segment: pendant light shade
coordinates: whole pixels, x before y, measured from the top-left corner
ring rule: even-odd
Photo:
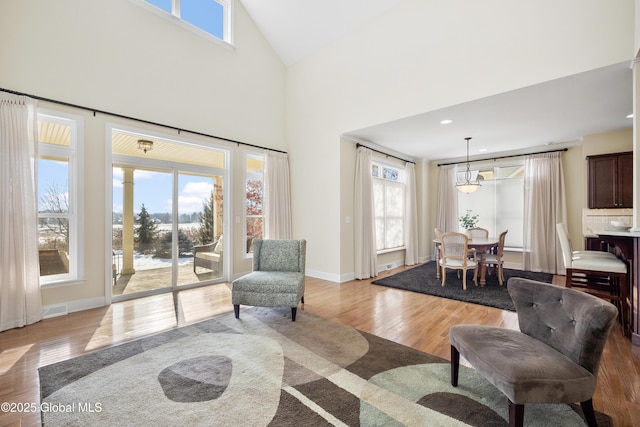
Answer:
[[[477,177],[475,181],[471,181],[471,175],[469,159],[469,142],[471,139],[471,137],[467,137],[465,138],[467,145],[467,160],[466,169],[464,177],[464,181],[456,183],[456,187],[458,191],[468,194],[474,192],[480,188],[480,184]]]

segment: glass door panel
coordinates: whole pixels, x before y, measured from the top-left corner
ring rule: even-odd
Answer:
[[[224,277],[223,222],[223,176],[178,172],[178,252],[179,265],[177,277],[177,286],[192,284],[217,279]]]
[[[172,211],[173,173],[128,166],[117,167],[113,167],[113,214],[112,225],[113,273],[114,277],[113,296],[152,292],[159,289],[171,288],[173,281],[173,246],[172,241],[173,219]]]

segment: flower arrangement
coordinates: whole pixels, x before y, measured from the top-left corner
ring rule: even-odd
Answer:
[[[460,222],[462,227],[467,230],[476,226],[479,220],[479,215],[477,214],[473,214],[472,210],[466,210],[466,214],[458,218]]]

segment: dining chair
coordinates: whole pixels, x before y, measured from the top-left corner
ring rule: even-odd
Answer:
[[[489,231],[486,229],[478,227],[474,227],[467,230],[467,234],[470,239],[479,238],[485,238],[485,239],[489,237]]]
[[[470,251],[468,247],[468,238],[466,234],[454,232],[444,232],[441,237],[441,248],[439,265],[441,269],[442,281],[442,286],[445,287],[446,277],[446,268],[453,269],[463,273],[462,281],[464,290],[467,290],[466,283],[467,270],[474,270],[473,282],[477,287],[477,282],[478,264],[474,249],[470,249],[473,254],[473,258],[469,260],[468,255]]]
[[[444,232],[440,229],[438,227],[434,228],[435,240],[436,238],[437,242],[435,242],[435,253],[436,261],[437,265],[439,265],[441,248],[440,247],[440,243],[442,235]]]
[[[487,267],[492,266],[497,269],[497,275],[500,286],[502,286],[504,282],[504,273],[503,269],[504,257],[504,248],[505,240],[508,230],[506,230],[499,235],[498,245],[495,249],[495,251],[486,255],[485,262]]]

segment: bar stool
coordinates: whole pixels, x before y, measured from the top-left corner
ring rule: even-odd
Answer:
[[[575,251],[573,250],[567,227],[565,223],[558,223],[556,227],[562,245],[562,239],[565,239],[565,241],[568,245],[572,257],[602,257],[618,259],[615,255],[609,252],[601,251],[588,250],[580,251]]]
[[[619,321],[626,330],[628,322],[627,297],[627,264],[608,252],[601,252],[608,255],[598,255],[598,251],[586,251],[572,252],[564,223],[558,223],[557,227],[558,235],[561,246],[566,273],[565,288],[577,287],[586,292],[610,301],[619,308]]]

